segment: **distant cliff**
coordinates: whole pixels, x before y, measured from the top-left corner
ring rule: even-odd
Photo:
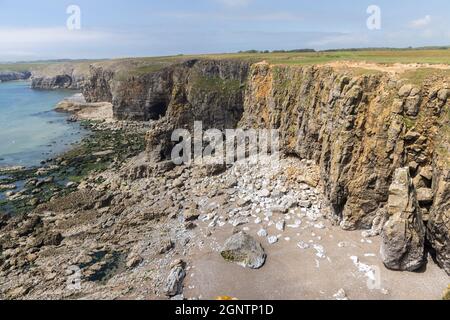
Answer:
[[[31,72],[25,71],[21,72],[5,71],[0,71],[0,82],[12,81],[19,80],[26,80],[30,78],[31,76]]]
[[[66,89],[81,90],[83,87],[86,80],[89,75],[89,63],[65,63],[63,64],[51,64],[47,66],[37,68],[31,71],[32,74],[31,79],[32,80],[31,87],[34,89],[52,90],[57,89]]]

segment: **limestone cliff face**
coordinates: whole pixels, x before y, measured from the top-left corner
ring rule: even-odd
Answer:
[[[194,120],[203,121],[205,128],[212,127],[220,129],[237,127],[268,128],[279,128],[282,139],[282,150],[287,154],[313,160],[320,166],[323,184],[333,210],[332,217],[345,229],[369,229],[380,211],[385,213],[394,172],[400,168],[409,168],[423,222],[427,229],[426,236],[430,245],[435,249],[439,263],[450,273],[449,241],[450,237],[450,117],[449,84],[446,78],[437,76],[432,81],[410,84],[400,76],[387,73],[339,69],[326,66],[272,66],[266,63],[251,64],[239,61],[190,60],[161,70],[119,81],[109,72],[100,68],[91,69],[91,76],[84,91],[88,101],[113,101],[115,118],[140,120],[161,119],[147,136],[149,157],[155,161],[164,160],[169,155],[171,130],[175,128],[191,128]]]
[[[114,85],[114,72],[110,70],[104,68],[100,66],[91,65],[89,68],[89,75],[82,88],[83,95],[87,102],[112,102],[112,88]]]
[[[429,241],[434,249],[436,250],[438,262],[443,266],[448,273],[450,273],[450,111],[447,107],[447,114],[442,115],[443,121],[443,125],[440,129],[436,144],[436,149],[433,158],[433,177],[432,175],[434,201],[430,211],[427,236]]]
[[[114,92],[113,99],[115,116],[120,119],[155,120],[166,116],[174,127],[182,128],[186,125],[191,126],[195,120],[204,122],[204,124],[222,129],[235,127],[243,114],[243,100],[244,84],[247,78],[249,64],[242,62],[198,60],[191,60],[178,65],[169,67],[157,72],[138,77],[133,77],[129,81],[120,83]]]
[[[39,68],[35,70],[32,70],[31,81],[32,79],[31,87],[34,89],[53,90],[58,89],[65,89],[80,90],[83,88],[89,74],[87,66],[80,64],[72,64],[69,63],[65,64],[60,64],[50,65],[43,68]]]
[[[361,75],[356,75],[344,70],[336,70],[330,67],[273,67],[263,62],[252,67],[244,105],[245,111],[240,126],[279,128],[282,136],[283,149],[287,153],[314,160],[320,165],[326,193],[334,210],[334,215],[345,229],[370,228],[378,210],[386,205],[394,172],[401,167],[409,167],[418,193],[418,199],[424,222],[428,224],[428,239],[437,252],[438,260],[449,273],[449,235],[450,231],[449,166],[449,91],[446,79],[436,79],[431,83],[424,83],[414,86],[386,73]]]

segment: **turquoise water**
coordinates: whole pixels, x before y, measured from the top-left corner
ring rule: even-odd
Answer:
[[[0,83],[0,166],[18,165],[27,166],[37,166],[40,162],[66,150],[73,144],[78,142],[85,132],[77,123],[70,123],[66,122],[68,115],[55,112],[53,110],[57,103],[75,93],[67,90],[50,91],[32,90],[28,81]]]

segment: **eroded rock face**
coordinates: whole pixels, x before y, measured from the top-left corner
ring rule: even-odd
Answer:
[[[447,160],[450,148],[440,140],[442,136],[449,138],[448,123],[449,105],[446,79],[439,79],[432,83],[417,85],[405,84],[403,80],[388,74],[369,74],[356,76],[351,73],[325,66],[294,67],[272,66],[266,63],[253,64],[250,72],[244,104],[244,115],[240,123],[242,127],[276,128],[280,130],[282,151],[315,161],[321,167],[321,179],[335,216],[346,230],[371,228],[380,206],[387,203],[391,184],[396,168],[411,166],[416,188],[422,188],[420,208],[429,224],[428,231],[442,264],[449,261],[448,247],[449,231],[449,198],[444,195],[449,185],[446,178],[449,166],[441,164],[445,156],[440,156],[432,168],[435,149],[447,150]],[[433,191],[429,190],[433,184]]]
[[[446,122],[450,110],[448,80],[438,77],[433,82],[416,85],[387,73],[354,74],[351,70],[341,70],[326,66],[307,66],[303,67],[273,66],[264,62],[251,65],[246,62],[232,61],[192,60],[140,76],[132,77],[124,81],[106,81],[110,75],[104,76],[107,85],[93,85],[93,89],[101,86],[113,100],[116,118],[144,120],[163,118],[147,136],[147,154],[151,162],[167,161],[174,144],[170,140],[171,131],[177,127],[191,130],[195,120],[204,122],[204,129],[215,128],[219,129],[239,127],[280,129],[282,152],[315,161],[321,168],[320,177],[333,210],[333,215],[344,229],[370,229],[377,218],[378,212],[388,201],[390,187],[396,168],[410,167],[415,188],[419,190],[419,205],[427,226],[428,237],[438,255],[440,263],[448,269],[449,258],[448,247],[449,231],[448,166],[442,164],[448,155],[433,156],[437,150],[445,149],[437,139],[450,136]],[[103,92],[92,96],[104,97]]]
[[[42,69],[33,70],[31,77],[32,82],[30,86],[34,89],[52,90],[57,89],[67,89],[82,90],[89,75],[89,70],[84,65],[67,63],[67,64],[52,64]]]
[[[384,264],[390,269],[397,270],[401,270],[414,271],[422,267],[425,261],[424,247],[425,237],[425,227],[423,223],[421,213],[417,199],[416,193],[409,172],[409,168],[399,168],[395,173],[393,182],[390,187],[389,192],[389,198],[387,207],[389,218],[382,231],[382,241],[381,253]]]
[[[264,264],[266,259],[266,255],[260,243],[259,243],[250,236],[244,232],[240,232],[235,234],[227,240],[221,252],[222,257],[226,260],[232,262],[236,263],[246,268],[257,269],[261,268]]]
[[[112,102],[112,90],[114,74],[111,70],[107,70],[98,66],[92,65],[88,68],[90,69],[90,74],[88,79],[85,83],[83,87],[83,95],[87,102]]]
[[[112,92],[115,116],[119,119],[146,120],[157,120],[167,115],[167,117],[176,128],[182,128],[186,125],[192,126],[195,121],[203,121],[204,126],[212,126],[219,129],[234,128],[241,117],[243,110],[243,85],[247,78],[249,63],[237,61],[190,60],[183,63],[168,67],[156,72],[137,77],[133,77],[117,85]]]
[[[434,201],[430,211],[429,221],[427,227],[427,237],[432,246],[436,251],[436,258],[441,267],[445,269],[448,274],[450,274],[450,135],[443,135],[438,143],[440,147],[434,158],[433,189],[434,197]],[[447,129],[450,128],[450,123]]]

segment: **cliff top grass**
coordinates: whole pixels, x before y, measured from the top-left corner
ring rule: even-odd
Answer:
[[[404,72],[400,77],[408,82],[408,83],[419,86],[426,82],[431,82],[435,81],[440,78],[450,78],[450,70],[446,70],[427,68],[417,68],[419,69]]]
[[[205,57],[220,59],[241,59],[254,61],[257,60],[261,61],[265,60],[272,64],[293,65],[302,65],[323,64],[333,62],[343,61],[366,62],[387,64],[402,63],[418,63],[441,64],[450,64],[450,49],[420,50],[385,50],[360,50],[352,51],[348,50],[338,51],[312,52],[292,52],[270,53],[243,53],[215,55],[202,55]]]
[[[392,50],[384,49],[382,50],[359,50],[353,51],[349,50],[320,52],[286,52],[256,53],[252,52],[246,53],[214,54],[192,55],[184,55],[161,57],[138,58],[132,59],[135,63],[135,68],[128,69],[129,74],[136,75],[157,71],[169,65],[191,59],[241,60],[253,63],[264,61],[274,65],[302,66],[311,65],[317,65],[338,62],[362,62],[389,65],[398,64],[437,64],[450,65],[450,49],[435,49],[431,50],[419,49]],[[359,68],[359,73],[365,73],[364,68]]]

